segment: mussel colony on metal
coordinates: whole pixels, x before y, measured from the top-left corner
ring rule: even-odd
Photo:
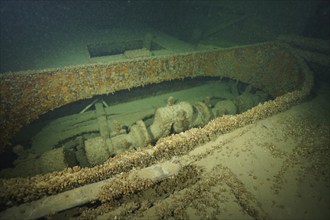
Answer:
[[[116,94],[97,98],[79,113],[57,119],[51,122],[32,138],[32,148],[23,144],[15,144],[13,150],[18,158],[14,161],[15,167],[0,170],[0,177],[21,177],[62,170],[68,167],[90,167],[101,164],[110,158],[126,150],[135,149],[156,143],[160,138],[185,131],[189,129],[203,126],[213,119],[225,115],[233,115],[243,112],[268,99],[268,94],[236,81],[214,78],[197,78],[192,80],[171,81],[171,85],[176,84],[183,88],[186,82],[202,84],[200,87],[208,90],[202,100],[193,101],[176,99],[172,96],[168,96],[166,103],[158,108],[154,101],[158,97],[153,97],[139,113],[136,104],[131,104],[132,112],[127,112],[120,115],[120,110],[116,113],[113,105],[108,105],[104,99],[115,99]],[[150,86],[139,89],[146,93],[151,91]],[[22,130],[23,134],[32,129],[31,126]],[[134,89],[125,93],[139,93]],[[95,110],[85,111],[94,105]],[[200,88],[195,86],[195,90],[187,90],[192,92]],[[125,99],[124,95],[116,99]],[[55,109],[51,114],[57,114]],[[118,121],[124,121],[123,125]],[[161,90],[160,84],[157,89]],[[30,142],[30,139],[23,142]],[[171,86],[166,84],[162,86]],[[46,149],[38,149],[47,147]]]
[[[99,155],[91,150],[89,163],[96,166],[83,168],[78,166],[69,167],[63,170],[24,178],[1,179],[0,186],[0,202],[1,210],[8,209],[7,213],[12,213],[9,207],[35,200],[89,184],[96,184],[112,177],[117,179],[121,184],[111,184],[103,188],[102,193],[90,200],[103,202],[112,201],[122,195],[139,190],[147,188],[161,180],[157,178],[144,179],[135,174],[137,168],[142,170],[163,160],[168,160],[176,156],[184,155],[199,145],[210,141],[219,135],[249,124],[287,109],[301,100],[310,92],[313,82],[313,76],[309,69],[302,59],[292,53],[287,45],[279,43],[265,43],[250,46],[184,54],[154,58],[137,59],[109,64],[75,67],[56,70],[48,70],[35,73],[18,73],[1,76],[1,126],[4,131],[1,141],[2,151],[8,146],[9,140],[24,126],[50,110],[78,100],[89,98],[95,95],[110,93],[129,88],[170,80],[201,76],[220,77],[225,77],[248,84],[269,94],[273,99],[264,102],[265,96],[254,102],[255,106],[245,111],[240,110],[237,115],[223,115],[223,111],[239,107],[236,103],[245,102],[241,99],[231,103],[225,103],[228,109],[223,109],[222,105],[212,104],[208,107],[208,100],[193,104],[184,102],[174,103],[169,97],[167,106],[158,108],[155,114],[153,123],[146,126],[146,122],[139,121],[130,128],[130,132],[121,135],[120,140],[134,140],[138,144],[153,143],[142,148],[138,147],[121,153],[109,159],[107,154]],[[161,169],[161,174],[187,172],[185,164],[174,161],[172,165],[156,166],[152,171],[156,173]],[[90,146],[106,147],[113,150],[112,145],[107,145],[105,138],[95,137]],[[133,171],[134,181],[130,178]],[[178,133],[173,135],[166,136],[171,133]]]

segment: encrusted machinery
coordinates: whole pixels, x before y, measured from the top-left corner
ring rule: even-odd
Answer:
[[[107,118],[106,112],[110,112],[110,107],[100,102],[95,104],[96,110],[87,112],[87,114],[77,114],[58,119],[39,132],[35,141],[36,149],[43,145],[49,145],[47,150],[40,153],[25,151],[22,145],[17,145],[12,149],[18,157],[14,162],[15,167],[1,170],[0,175],[4,177],[30,176],[55,171],[60,171],[68,167],[80,166],[81,167],[89,167],[101,164],[110,158],[125,151],[145,147],[151,143],[155,143],[161,138],[170,135],[182,132],[195,127],[202,127],[212,119],[226,115],[232,115],[243,112],[256,105],[267,100],[267,94],[260,91],[251,94],[249,85],[241,95],[234,96],[232,100],[226,99],[218,101],[215,97],[192,103],[185,101],[174,103],[174,99],[171,95],[167,101],[167,105],[159,108],[151,115],[146,115],[149,117],[136,118],[134,123],[129,126],[121,126],[116,119]],[[237,92],[237,83],[233,82],[231,88],[233,92]],[[56,147],[57,143],[61,143],[61,147]],[[87,133],[93,131],[93,133]]]
[[[134,177],[137,166],[142,171],[147,167],[153,167],[149,173],[157,173],[174,175],[183,167],[189,165],[180,163],[168,164],[162,168],[162,164],[153,166],[161,160],[168,160],[176,156],[182,156],[201,144],[205,143],[222,134],[255,122],[285,110],[297,103],[309,94],[313,84],[313,75],[301,57],[297,56],[287,44],[276,42],[270,42],[236,48],[220,49],[209,51],[188,53],[170,56],[139,58],[121,62],[73,67],[61,69],[30,72],[10,73],[1,76],[1,145],[3,151],[18,130],[48,111],[74,101],[91,97],[98,94],[104,94],[152,83],[156,83],[168,80],[200,76],[211,76],[226,77],[244,82],[262,90],[271,95],[274,99],[260,104],[248,110],[241,108],[242,113],[235,115],[229,115],[212,119],[201,128],[193,128],[184,132],[180,132],[183,127],[189,128],[184,120],[179,120],[174,129],[180,134],[163,137],[167,130],[155,122],[149,128],[154,137],[161,137],[154,145],[122,153],[113,158],[91,168],[72,167],[64,170],[26,178],[1,179],[0,186],[0,207],[4,210],[0,216],[12,216],[15,212],[17,218],[25,215],[23,211],[32,207],[39,202],[45,204],[41,198],[82,187],[112,178],[116,181],[104,188],[102,193],[91,196],[92,199],[83,203],[97,200],[104,202],[137,190],[146,189],[161,179],[156,174],[147,180],[136,179],[132,180],[126,173],[132,172]],[[183,108],[185,113],[179,111],[175,113],[177,117],[183,119],[190,119],[191,108],[186,104]],[[156,112],[155,118],[168,114],[168,109],[164,108]],[[40,206],[43,214],[34,215],[36,219],[50,213]],[[138,121],[136,134],[142,129],[146,128]],[[33,201],[37,203],[22,205],[17,208],[12,206]],[[61,211],[67,208],[58,204],[56,211]],[[220,108],[214,111],[218,114],[224,110]],[[253,102],[253,97],[248,97],[244,99]],[[169,166],[176,169],[165,172]],[[167,116],[160,122],[166,124]],[[233,107],[229,102],[227,108]],[[241,104],[243,100],[235,100]],[[196,108],[203,109],[202,105]],[[78,204],[74,203],[69,208]]]
[[[242,81],[262,90],[275,97],[298,88],[304,79],[300,72],[296,59],[282,44],[273,42],[241,47],[200,52],[192,52],[183,54],[132,59],[132,60],[101,64],[96,64],[55,69],[0,74],[0,100],[1,104],[0,115],[1,119],[0,123],[1,129],[0,150],[3,151],[6,147],[10,147],[10,140],[22,127],[30,123],[46,112],[75,101],[92,97],[95,95],[113,93],[117,91],[159,82],[169,80],[200,76],[212,76],[227,77]]]

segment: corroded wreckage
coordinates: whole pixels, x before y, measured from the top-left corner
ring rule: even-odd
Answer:
[[[248,84],[272,96],[272,100],[259,99],[256,106],[246,111],[241,111],[236,115],[224,115],[208,107],[203,101],[199,105],[182,102],[175,104],[169,97],[168,106],[160,108],[155,112],[154,123],[147,126],[141,119],[132,126],[129,133],[122,134],[120,140],[130,140],[139,137],[133,142],[146,147],[123,152],[108,160],[113,144],[104,144],[111,139],[111,134],[106,132],[84,144],[89,151],[88,161],[93,167],[70,167],[63,170],[25,178],[0,179],[0,204],[2,217],[10,216],[18,219],[30,214],[30,210],[34,210],[35,215],[31,218],[38,218],[80,205],[96,201],[106,202],[115,200],[119,196],[145,189],[168,177],[176,175],[189,166],[189,161],[183,161],[182,156],[200,144],[205,143],[222,134],[285,110],[302,100],[310,91],[313,84],[313,76],[303,59],[292,47],[285,43],[288,39],[283,38],[276,42],[271,42],[234,48],[220,49],[183,53],[174,55],[144,57],[109,63],[70,67],[58,69],[1,74],[1,111],[1,151],[10,149],[9,142],[20,129],[46,112],[75,101],[90,98],[96,95],[112,93],[117,91],[165,81],[190,77],[225,77]],[[83,201],[72,202],[64,207],[60,202],[65,193],[72,197],[82,195],[76,192],[86,192],[92,189],[89,196]],[[192,117],[195,108],[200,113],[204,109],[214,116],[204,121],[205,115],[197,122],[198,117]],[[103,158],[99,158],[99,148],[95,153],[93,146],[100,142],[100,146],[106,146],[101,154]],[[105,111],[101,103],[96,103],[96,111]],[[43,200],[51,196],[53,203],[49,204]],[[168,136],[170,128],[178,134]],[[155,144],[151,145],[149,140],[154,140]],[[159,162],[162,160],[172,160],[167,162]],[[100,181],[99,186],[92,187]],[[134,131],[140,135],[133,135]]]
[[[103,100],[95,99],[79,113],[62,117],[52,121],[31,138],[31,147],[27,152],[22,145],[16,144],[13,150],[19,157],[14,161],[15,167],[0,170],[0,177],[22,177],[55,171],[60,171],[67,167],[89,167],[101,164],[111,157],[119,154],[124,151],[140,148],[157,142],[160,138],[185,131],[195,127],[202,127],[212,119],[226,115],[233,115],[237,113],[241,113],[266,100],[268,95],[259,90],[254,91],[250,86],[246,86],[243,93],[239,94],[238,83],[234,81],[229,82],[215,78],[211,78],[207,81],[202,82],[207,85],[196,86],[186,91],[186,95],[195,91],[199,92],[200,97],[206,97],[201,101],[197,98],[195,102],[181,101],[183,97],[181,89],[181,99],[177,100],[172,96],[167,97],[166,105],[159,106],[151,100],[162,98],[157,95],[145,102],[150,106],[144,106],[140,111],[139,106],[126,102],[132,110],[123,112],[123,106],[110,106]],[[95,110],[86,110],[94,106]],[[120,121],[126,122],[123,126]],[[203,88],[204,92],[199,90]]]
[[[275,97],[297,88],[302,80],[297,66],[291,64],[297,60],[279,43],[265,43],[265,44],[220,50],[197,52],[169,56],[144,58],[106,64],[90,65],[51,70],[11,73],[1,75],[1,122],[2,134],[0,142],[2,151],[14,135],[24,126],[36,119],[42,114],[69,103],[79,100],[89,98],[95,95],[104,94],[167,80],[180,79],[188,77],[211,76],[226,77],[242,81],[262,90]]]

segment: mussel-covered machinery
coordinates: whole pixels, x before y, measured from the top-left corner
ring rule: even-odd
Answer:
[[[226,115],[232,115],[243,112],[258,104],[263,102],[267,99],[267,95],[261,91],[253,91],[251,86],[246,86],[243,93],[239,94],[238,82],[232,81],[227,82],[219,80],[212,83],[216,97],[212,97],[206,96],[203,100],[192,102],[175,100],[173,96],[169,96],[166,103],[166,106],[160,107],[155,110],[151,106],[139,111],[126,112],[123,116],[114,113],[113,106],[109,106],[103,99],[96,99],[84,109],[80,113],[63,117],[53,121],[46,126],[32,138],[31,150],[24,150],[24,147],[20,144],[15,145],[13,149],[19,158],[14,161],[15,167],[1,170],[2,177],[28,176],[55,171],[60,171],[67,167],[72,167],[76,166],[85,167],[89,167],[101,164],[110,158],[127,150],[140,148],[157,142],[160,138],[168,136],[172,134],[183,132],[189,129],[203,126],[212,119]],[[95,110],[85,111],[94,106]],[[124,124],[118,122],[124,120]],[[209,87],[203,86],[204,90]],[[213,81],[218,78],[212,78]]]
[[[101,135],[83,141],[84,149],[76,147],[75,158],[79,164],[92,165],[96,166],[83,168],[76,166],[62,170],[25,178],[0,179],[0,192],[1,217],[20,218],[27,215],[33,218],[37,218],[90,202],[100,201],[104,203],[138,190],[146,189],[165,178],[177,174],[184,167],[189,166],[189,161],[184,163],[177,161],[177,157],[184,155],[199,145],[207,142],[220,135],[285,110],[297,103],[310,93],[313,83],[313,75],[297,50],[286,44],[288,38],[283,38],[278,41],[234,48],[220,49],[130,59],[123,61],[46,70],[2,74],[0,82],[1,108],[1,150],[5,151],[13,147],[8,143],[21,128],[51,110],[75,101],[90,98],[96,95],[112,93],[121,90],[166,81],[191,77],[225,77],[248,84],[264,92],[259,94],[244,94],[250,97],[221,101],[209,106],[206,101],[191,103],[184,101],[175,103],[169,99],[167,106],[157,108],[150,124],[143,118],[130,125],[129,129],[122,131],[122,127],[114,125],[112,130],[103,129],[110,125],[106,122],[106,108],[102,102],[95,103],[95,111]],[[60,148],[55,148],[53,152],[59,151],[57,158],[63,162],[61,169],[67,165],[63,161],[71,157]],[[239,107],[245,99],[257,106],[248,109]],[[312,53],[301,55],[306,59],[310,57],[317,59],[324,56]],[[136,148],[119,154],[112,158],[107,159],[122,149],[131,147]],[[264,102],[265,94],[269,94],[273,99]],[[240,114],[234,115],[222,115],[236,111]],[[63,197],[68,202],[63,206]],[[304,46],[304,40],[297,45]],[[166,136],[171,133],[178,133],[174,135]],[[154,143],[143,148],[148,143]],[[329,66],[329,61],[324,62]],[[258,214],[262,212],[252,212]]]

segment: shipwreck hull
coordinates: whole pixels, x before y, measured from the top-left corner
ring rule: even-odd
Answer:
[[[221,134],[226,133],[288,109],[309,94],[313,84],[313,75],[303,60],[292,53],[290,47],[276,42],[272,42],[242,47],[182,54],[169,56],[146,58],[105,64],[71,67],[60,69],[1,74],[1,150],[4,150],[11,138],[24,126],[50,110],[78,100],[89,98],[95,95],[111,93],[121,90],[169,80],[200,76],[211,76],[226,77],[238,80],[263,90],[271,95],[274,99],[260,104],[238,115],[226,115],[212,120],[202,128],[193,128],[184,132],[159,139],[155,145],[119,154],[102,164],[89,168],[73,167],[60,171],[24,178],[0,179],[0,209],[5,211],[1,213],[2,217],[9,216],[20,219],[31,212],[35,213],[32,218],[40,218],[51,211],[44,209],[45,204],[42,198],[46,196],[60,196],[59,200],[55,198],[45,200],[59,202],[51,205],[52,212],[58,212],[82,204],[97,200],[103,201],[112,200],[116,190],[122,195],[149,187],[158,181],[142,180],[133,181],[119,177],[124,173],[136,172],[136,167],[143,169],[161,161],[186,154],[197,146],[210,141]],[[107,192],[105,197],[97,191],[83,202],[75,201],[65,207],[61,207],[63,192],[69,193],[78,187],[94,187],[93,183],[110,179],[118,178],[125,183],[131,191],[127,192],[122,190],[122,185],[110,184],[111,192]],[[178,168],[190,166],[180,162]],[[43,210],[41,214],[30,207]],[[15,208],[11,206],[24,204]]]
[[[301,97],[308,93],[311,86],[311,79],[307,79],[306,70],[302,61],[291,53],[285,44],[272,42],[235,48],[220,49],[209,51],[195,52],[173,55],[133,59],[125,61],[69,67],[60,69],[56,69],[0,74],[1,129],[0,152],[8,148],[10,141],[21,128],[35,120],[41,115],[49,111],[72,102],[92,97],[96,95],[113,93],[117,91],[169,80],[200,76],[215,76],[232,78],[249,84],[266,92],[274,97],[277,97],[296,90],[302,90]]]

